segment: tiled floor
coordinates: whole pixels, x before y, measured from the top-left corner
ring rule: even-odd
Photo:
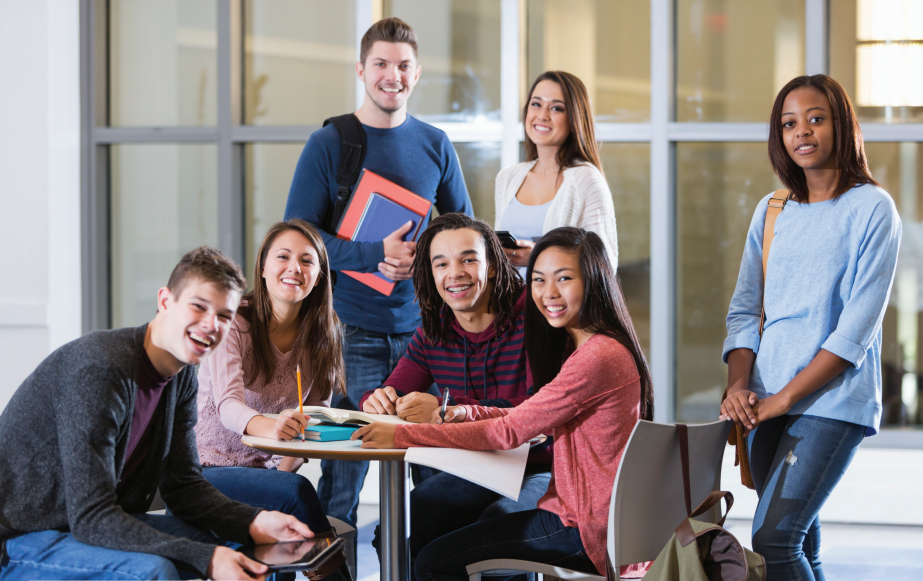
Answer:
[[[822,530],[822,562],[827,579],[841,581],[920,581],[923,577],[923,527],[837,524],[824,524]],[[378,506],[360,505],[358,520],[359,528],[358,543],[358,581],[379,581],[379,562],[371,541],[375,526],[378,522]],[[745,546],[750,547],[750,532],[752,523],[748,520],[729,519],[726,526]]]

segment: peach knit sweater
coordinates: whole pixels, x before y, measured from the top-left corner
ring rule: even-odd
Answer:
[[[235,466],[269,468],[277,466],[281,458],[251,448],[243,444],[240,439],[249,421],[260,413],[278,413],[298,406],[295,362],[291,356],[292,350],[284,354],[272,344],[272,350],[276,360],[275,375],[267,383],[263,377],[254,383],[254,361],[248,322],[237,313],[225,340],[211,356],[205,359],[199,370],[198,415],[196,434],[201,464],[213,466]],[[312,389],[313,371],[302,366],[302,385],[305,405],[329,405],[331,399],[321,400]]]
[[[444,425],[398,425],[395,434],[395,446],[401,448],[412,446],[436,446],[483,450],[516,448],[538,434],[553,434],[555,449],[551,481],[546,494],[538,501],[538,507],[558,515],[566,526],[578,528],[587,554],[600,572],[605,571],[606,539],[610,498],[619,463],[632,430],[639,417],[640,403],[640,376],[630,352],[616,340],[603,335],[595,335],[569,356],[556,378],[528,400],[514,408],[488,408],[465,406],[473,417],[494,417],[480,421]],[[621,576],[642,576],[647,564],[622,567]]]

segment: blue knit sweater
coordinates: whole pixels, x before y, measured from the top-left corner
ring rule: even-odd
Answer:
[[[833,200],[810,204],[789,202],[778,217],[767,266],[765,300],[766,317],[762,339],[758,332],[763,295],[762,242],[769,195],[759,203],[749,228],[737,284],[727,315],[728,336],[724,344],[723,358],[726,363],[729,351],[743,347],[757,352],[749,387],[760,399],[779,392],[824,349],[848,361],[852,365],[827,384],[795,404],[789,415],[805,414],[850,422],[865,426],[867,436],[878,433],[882,406],[881,357],[882,323],[894,277],[901,234],[901,223],[893,201],[886,191],[872,185],[860,185]]]

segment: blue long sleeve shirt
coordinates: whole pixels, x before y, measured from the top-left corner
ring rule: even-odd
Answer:
[[[763,297],[762,242],[769,194],[758,205],[749,228],[737,283],[727,318],[728,336],[724,344],[723,359],[726,364],[730,350],[748,348],[757,353],[750,380],[750,388],[760,399],[779,392],[824,349],[848,361],[852,365],[827,384],[793,405],[790,415],[806,414],[864,425],[868,436],[878,433],[882,407],[881,351],[882,323],[895,273],[902,225],[893,200],[882,188],[868,184],[855,187],[834,200],[810,204],[789,201],[775,222],[775,232],[767,263],[764,332],[760,339],[759,324]]]
[[[363,125],[367,138],[367,152],[363,167],[433,202],[440,213],[462,212],[473,216],[473,210],[455,150],[445,133],[408,115],[404,123],[395,128],[383,129]],[[311,223],[320,230],[328,252],[332,269],[374,273],[384,258],[383,242],[359,243],[341,239],[323,229],[328,209],[335,206],[338,187],[336,175],[341,149],[339,134],[334,126],[330,125],[312,134],[298,160],[283,219],[299,218]],[[347,276],[339,275],[334,290],[334,307],[342,322],[375,332],[386,333],[413,332],[421,323],[419,308],[414,302],[414,290],[411,280],[397,282],[390,296],[386,296]],[[428,215],[421,225],[421,229],[428,225]]]

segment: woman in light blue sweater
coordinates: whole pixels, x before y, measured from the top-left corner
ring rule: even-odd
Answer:
[[[881,413],[881,348],[882,322],[895,272],[902,227],[893,200],[870,176],[861,134],[849,97],[838,83],[825,75],[797,77],[784,87],[775,100],[770,121],[769,154],[775,172],[791,193],[776,221],[764,284],[762,258],[763,235],[769,195],[759,203],[749,229],[736,288],[729,309],[723,357],[728,366],[728,391],[720,414],[750,430],[747,441],[753,478],[760,499],[753,523],[753,549],[766,558],[769,579],[824,579],[819,560],[820,536],[819,511],[844,473],[863,438],[878,432]],[[765,322],[760,336],[760,317],[765,308]]]

